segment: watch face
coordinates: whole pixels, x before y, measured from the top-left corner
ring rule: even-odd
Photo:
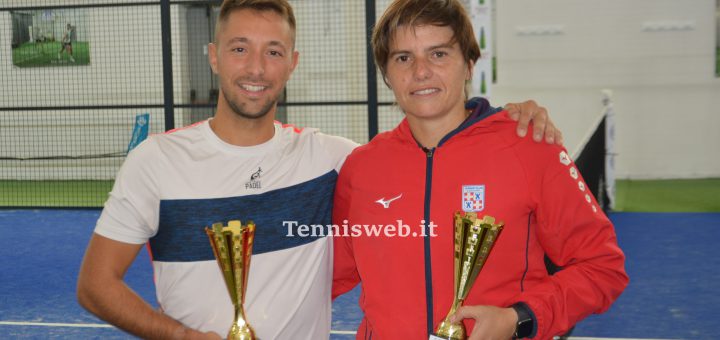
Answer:
[[[515,303],[512,307],[516,312],[518,316],[518,320],[515,333],[515,338],[525,338],[531,336],[534,329],[534,321],[532,316],[532,312],[526,304],[522,303]]]
[[[532,319],[526,319],[524,320],[520,320],[517,325],[516,332],[516,337],[519,338],[524,338],[530,336],[533,329],[533,324]]]

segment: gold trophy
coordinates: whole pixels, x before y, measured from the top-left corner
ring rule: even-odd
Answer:
[[[246,321],[243,305],[245,299],[255,228],[255,224],[251,221],[244,225],[238,220],[232,220],[225,226],[221,223],[214,223],[211,228],[205,228],[211,244],[213,252],[221,271],[234,308],[234,321],[227,336],[227,340],[250,340],[255,339],[253,330]]]
[[[440,324],[431,339],[441,339],[464,340],[467,336],[462,322],[455,324],[449,322],[450,316],[455,313],[465,300],[478,274],[484,265],[493,246],[503,227],[503,222],[495,223],[495,218],[488,216],[478,219],[475,212],[467,212],[464,216],[458,211],[454,215],[454,300],[448,315]]]

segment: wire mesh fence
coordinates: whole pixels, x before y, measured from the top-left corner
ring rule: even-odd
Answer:
[[[0,5],[0,94],[0,207],[101,207],[106,197],[116,173],[125,158],[138,114],[146,114],[149,133],[158,133],[209,118],[214,114],[219,89],[218,80],[209,67],[207,45],[212,39],[221,1],[114,0],[72,1],[9,0]],[[360,143],[367,142],[371,131],[385,130],[395,126],[402,116],[391,106],[371,105],[390,102],[392,95],[378,78],[367,72],[375,68],[367,59],[367,23],[375,20],[366,13],[380,14],[389,1],[291,0],[297,19],[297,49],[300,53],[300,63],[286,87],[277,115],[278,120],[295,125],[315,127],[326,133],[344,136]]]

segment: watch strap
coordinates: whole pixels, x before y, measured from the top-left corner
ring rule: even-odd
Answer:
[[[513,338],[516,339],[520,339],[533,337],[536,333],[536,322],[534,314],[527,304],[523,302],[518,302],[511,306],[516,312],[518,316],[518,320]]]

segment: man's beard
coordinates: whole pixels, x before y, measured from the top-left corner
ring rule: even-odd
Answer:
[[[244,109],[245,104],[239,104],[234,100],[229,97],[227,92],[221,88],[225,99],[232,111],[239,116],[248,119],[258,119],[266,116],[275,105],[277,103],[279,96],[271,100],[269,100],[256,112],[250,112]]]

